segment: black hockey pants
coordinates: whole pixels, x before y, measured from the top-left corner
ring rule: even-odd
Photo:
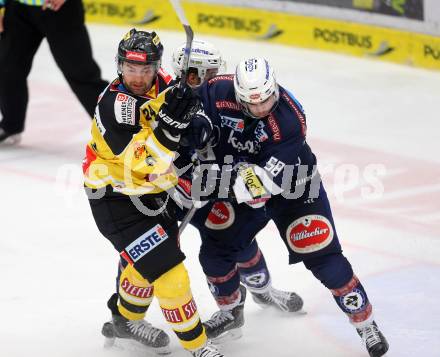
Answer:
[[[43,11],[41,7],[24,5],[14,1],[7,1],[4,20],[4,31],[1,35],[0,44],[0,108],[3,119],[0,125],[7,133],[18,133],[24,130],[25,119],[28,100],[27,78],[31,69],[33,58],[44,37],[46,37],[55,60],[68,82],[71,88],[89,115],[93,115],[99,93],[105,88],[107,82],[101,79],[100,69],[93,58],[90,41],[84,22],[84,10],[81,0],[68,0],[58,12],[47,10]],[[52,93],[55,101],[57,93]]]

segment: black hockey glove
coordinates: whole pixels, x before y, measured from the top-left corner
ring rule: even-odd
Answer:
[[[195,112],[190,120],[190,124],[181,141],[181,145],[189,147],[196,150],[201,150],[205,148],[211,139],[211,135],[213,130],[213,126],[211,120],[205,113],[200,105],[200,109]]]
[[[165,101],[160,108],[158,115],[158,124],[161,129],[165,130],[173,136],[177,136],[187,129],[190,123],[191,115],[188,115],[190,110],[198,103],[198,101],[192,89],[186,84],[184,87],[180,89],[176,86],[170,89],[165,95]]]

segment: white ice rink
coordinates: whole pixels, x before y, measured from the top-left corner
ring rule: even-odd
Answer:
[[[308,141],[318,157],[333,207],[334,217],[345,252],[373,302],[376,319],[390,343],[389,356],[440,357],[440,73],[381,62],[256,42],[237,41],[221,38],[203,37],[215,43],[224,54],[231,72],[241,57],[255,55],[266,56],[275,68],[280,83],[290,89],[303,104],[308,117]],[[105,350],[100,332],[102,324],[110,316],[105,304],[114,287],[117,254],[97,230],[82,188],[80,165],[89,136],[90,121],[64,80],[44,43],[36,56],[29,82],[30,96],[26,129],[21,146],[0,149],[0,272],[1,276],[0,313],[0,356],[85,357],[141,356],[140,352],[123,350]],[[270,224],[259,236],[259,242],[271,270],[275,287],[295,290],[304,297],[307,315],[298,317],[261,309],[249,298],[245,308],[246,320],[243,338],[226,345],[223,350],[228,357],[318,357],[359,357],[368,355],[354,329],[337,307],[328,291],[300,264],[288,267],[286,250],[274,227]],[[194,229],[188,227],[182,238],[193,290],[202,318],[207,319],[216,309],[197,259],[199,237]],[[107,80],[115,77],[114,57],[118,41],[128,28],[93,25],[89,27],[95,55]],[[183,32],[160,32],[160,36],[165,46],[164,67],[169,70],[171,50],[184,40]],[[155,301],[148,315],[150,322],[172,334]],[[173,356],[187,356],[172,335]],[[372,186],[371,173],[381,179]]]

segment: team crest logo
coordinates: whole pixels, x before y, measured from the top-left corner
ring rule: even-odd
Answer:
[[[361,291],[362,290],[354,289],[354,290],[346,295],[345,295],[340,298],[343,306],[347,313],[355,313],[360,311],[364,309],[366,301],[366,299],[364,295]]]
[[[141,144],[136,142],[134,146],[134,155],[136,159],[140,159],[143,154],[146,150],[146,148],[144,144]]]
[[[262,270],[251,274],[245,275],[240,274],[240,277],[242,281],[243,282],[248,286],[255,288],[262,288],[267,285],[268,281],[268,277],[264,270]]]
[[[219,296],[219,291],[218,287],[207,279],[207,284],[208,282],[209,289],[214,296]]]
[[[294,252],[302,254],[311,253],[322,249],[328,246],[333,241],[334,232],[331,224],[328,219],[320,215],[307,215],[296,220],[288,226],[286,234],[287,241],[290,247]]]

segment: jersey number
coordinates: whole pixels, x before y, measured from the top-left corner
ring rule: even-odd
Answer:
[[[264,168],[269,172],[275,177],[282,171],[285,166],[285,163],[272,156],[267,162]]]

